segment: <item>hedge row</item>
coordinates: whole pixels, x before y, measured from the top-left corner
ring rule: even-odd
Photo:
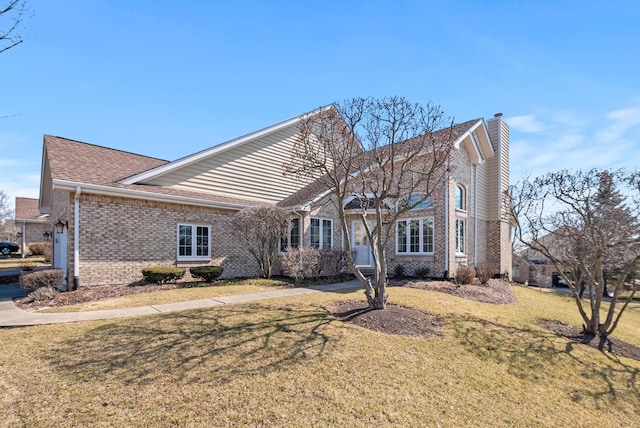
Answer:
[[[143,277],[145,281],[158,284],[163,284],[177,281],[179,279],[183,278],[185,272],[184,268],[161,266],[156,267],[151,267],[142,269]],[[211,282],[218,278],[223,273],[223,268],[219,266],[198,266],[189,268],[191,275],[195,278],[200,279],[206,282]]]

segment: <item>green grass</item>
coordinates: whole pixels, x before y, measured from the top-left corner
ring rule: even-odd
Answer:
[[[430,339],[391,336],[336,321],[325,309],[335,299],[362,299],[362,292],[323,293],[245,304],[117,320],[0,330],[0,420],[7,426],[65,427],[70,426],[413,426],[454,427],[475,426],[606,427],[635,426],[640,417],[640,362],[614,356],[561,338],[534,323],[541,316],[579,325],[579,318],[570,298],[514,286],[518,304],[503,306],[478,303],[436,292],[396,287],[390,289],[390,302],[418,308],[442,317],[443,337]],[[640,311],[635,305],[619,326],[619,336],[640,346]]]
[[[116,309],[171,303],[212,298],[225,296],[256,293],[281,289],[291,287],[289,283],[277,280],[256,278],[258,279],[230,279],[217,281],[215,285],[200,287],[166,290],[115,297],[96,301],[41,310],[37,312],[77,312]]]

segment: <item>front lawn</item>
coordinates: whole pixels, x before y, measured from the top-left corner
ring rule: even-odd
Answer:
[[[509,305],[483,303],[429,290],[394,287],[390,291],[390,303],[420,309],[437,318],[440,335],[428,339],[385,334],[339,321],[326,310],[337,300],[363,299],[362,291],[323,293],[214,308],[124,319],[0,330],[0,398],[0,420],[8,426],[363,426],[469,426],[612,427],[636,425],[640,417],[640,362],[612,355],[559,337],[536,322],[540,317],[577,325],[581,324],[570,298],[521,287],[512,287],[518,303]],[[616,336],[640,346],[640,310],[636,305],[623,318]]]

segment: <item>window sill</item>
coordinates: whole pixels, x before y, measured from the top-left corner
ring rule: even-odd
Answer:
[[[212,258],[208,256],[206,257],[178,257],[176,260],[179,262],[197,262],[210,261],[213,259]]]

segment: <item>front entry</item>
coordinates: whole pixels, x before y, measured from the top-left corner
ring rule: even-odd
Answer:
[[[366,233],[365,228],[361,221],[354,221],[352,224],[352,236],[353,250],[355,253],[355,262],[357,267],[372,267],[372,262],[371,249],[368,237]]]
[[[55,231],[54,245],[53,252],[53,267],[56,268],[64,270],[64,278],[62,284],[63,290],[66,290],[67,280],[67,228],[63,227],[61,232]]]

